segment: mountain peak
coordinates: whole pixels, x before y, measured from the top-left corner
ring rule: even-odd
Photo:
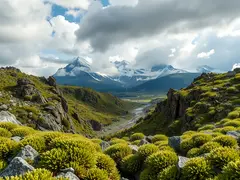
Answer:
[[[196,68],[197,72],[204,73],[209,73],[214,71],[215,69],[207,65],[204,65],[197,67],[197,70]]]
[[[234,70],[238,68],[240,68],[240,63],[237,63],[233,65],[232,70]]]
[[[75,58],[73,62],[69,64],[74,66],[77,67],[90,67],[90,63],[85,59],[81,57],[76,57],[78,58]]]

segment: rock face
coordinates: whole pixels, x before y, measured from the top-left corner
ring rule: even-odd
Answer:
[[[45,98],[44,98],[39,90],[35,87],[34,83],[29,80],[30,79],[24,78],[19,78],[17,82],[16,93],[18,96],[24,98],[29,97],[33,98],[31,100],[36,102],[41,103],[43,104],[47,102]]]
[[[16,157],[19,157],[25,160],[30,160],[35,161],[36,159],[39,155],[39,154],[36,150],[31,147],[31,146],[28,145],[23,148],[22,149],[17,155]]]
[[[235,139],[239,141],[240,139],[240,131],[231,131],[227,132],[227,135],[234,137]]]
[[[94,120],[90,120],[89,123],[94,131],[101,131],[103,127],[104,126],[100,123]]]
[[[128,146],[132,149],[132,153],[135,154],[138,152],[139,147],[135,145],[130,145]]]
[[[168,143],[170,147],[171,147],[176,151],[180,151],[181,137],[179,136],[172,136],[174,137],[169,137],[168,139]]]
[[[0,173],[0,177],[14,176],[19,175],[17,176],[22,175],[30,171],[33,171],[34,169],[35,168],[30,165],[23,159],[19,157],[17,157],[13,159],[7,167],[7,168]]]
[[[18,121],[14,115],[7,111],[1,111],[0,114],[0,122],[9,122],[20,125],[22,124]]]

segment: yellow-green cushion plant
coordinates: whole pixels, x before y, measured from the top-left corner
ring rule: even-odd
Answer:
[[[3,128],[0,128],[0,136],[3,137],[11,137],[12,136],[11,131],[10,133],[7,129]]]
[[[231,120],[229,121],[225,123],[224,122],[224,126],[231,126],[236,127],[240,127],[240,121],[236,120]]]
[[[191,149],[194,148],[198,148],[204,144],[210,141],[211,141],[212,137],[212,136],[208,134],[198,133],[194,135],[190,138],[183,140],[180,145],[181,151],[186,153],[187,152]]]
[[[222,146],[218,143],[216,142],[209,142],[200,147],[200,150],[201,154],[209,153],[213,150]]]
[[[183,168],[182,171],[181,179],[184,180],[206,180],[208,178],[212,177],[213,173],[211,167],[207,161],[203,158],[201,158],[197,157],[197,158],[190,159]]]
[[[21,126],[22,127],[18,127],[11,130],[12,136],[17,136],[24,137],[28,135],[34,134],[35,132],[35,130],[29,127],[25,127]]]
[[[239,153],[234,149],[226,147],[221,147],[216,149],[215,149],[211,151],[209,155],[207,156],[207,160],[209,161],[211,165],[219,169],[221,169],[230,162],[233,161],[234,161],[239,158]]]
[[[98,153],[97,156],[97,165],[96,163],[97,168],[104,170],[108,173],[109,178],[113,180],[116,179],[116,180],[119,179],[119,175],[118,171],[116,167],[116,164],[112,158],[111,158],[107,155],[100,153]]]
[[[152,140],[152,144],[153,143],[160,141],[168,141],[168,137],[164,135],[158,134],[160,135],[155,135]]]
[[[104,153],[110,156],[117,164],[120,163],[121,160],[125,157],[131,154],[132,154],[132,149],[126,144],[117,144],[113,145],[108,148],[104,151]]]
[[[85,179],[87,175],[87,173],[89,169],[88,169],[83,166],[82,166],[75,162],[70,162],[69,167],[71,167],[75,170],[74,173],[76,175],[81,179]]]
[[[166,151],[166,150],[175,152],[175,150],[169,146],[158,146],[159,150],[162,151]]]
[[[214,125],[210,124],[209,124],[207,125],[206,125],[202,127],[199,128],[198,131],[213,130],[214,129]]]
[[[190,150],[189,150],[187,154],[187,157],[190,158],[196,157],[200,155],[201,155],[201,153],[200,148],[194,148]]]
[[[130,141],[133,141],[140,140],[144,139],[145,135],[142,133],[136,133],[130,136]]]
[[[128,142],[122,139],[116,138],[112,138],[114,139],[111,139],[110,143],[111,145],[118,144],[128,144]]]
[[[33,136],[28,136],[23,139],[20,143],[20,146],[23,147],[27,145],[29,145],[33,147],[36,151],[41,152],[45,150],[46,149],[45,140],[44,138],[40,136],[36,136],[32,135]]]
[[[171,166],[177,164],[178,160],[178,156],[174,152],[170,151],[162,151],[155,153],[150,156],[146,159],[146,166],[156,173],[158,173],[169,166]]]
[[[121,165],[121,169],[123,173],[129,175],[133,175],[140,171],[141,170],[142,162],[138,154],[134,154],[136,155],[129,155],[122,160]]]
[[[102,140],[100,139],[91,139],[91,141],[95,143],[100,144],[102,143]]]
[[[237,145],[237,140],[234,138],[230,136],[226,135],[221,135],[223,136],[219,136],[213,139],[212,141],[215,142],[219,143],[221,146],[226,147],[236,147]]]
[[[67,167],[68,166],[68,162],[67,162],[69,158],[68,159],[68,155],[66,151],[58,148],[59,149],[53,149],[42,154],[40,158],[40,166],[49,170],[54,171],[52,172],[57,172],[61,169],[63,169]]]
[[[83,179],[85,180],[109,180],[108,176],[106,172],[100,169],[96,168],[93,168],[89,170],[87,174],[86,178]]]
[[[157,145],[158,147],[162,146],[164,146],[168,145],[168,141],[158,141],[153,144]]]
[[[1,171],[7,166],[7,162],[3,160],[0,160],[0,171]]]
[[[158,180],[174,180],[178,179],[179,175],[179,172],[177,166],[173,165],[174,166],[170,166],[162,170],[158,175]]]
[[[18,143],[14,142],[16,141],[11,140],[8,138],[6,138],[0,137],[0,159],[6,159],[14,154],[18,149]]]
[[[141,141],[142,140],[136,140],[134,141],[130,144],[135,145],[139,146]]]
[[[18,125],[13,123],[7,122],[0,122],[0,127],[6,129],[10,131],[11,130],[18,127]]]
[[[231,162],[230,162],[225,166],[224,166],[221,177],[221,180],[239,180],[240,178],[240,161],[238,158],[238,160]]]
[[[43,169],[35,169],[35,170],[31,172],[27,172],[26,174],[18,176],[10,177],[0,178],[0,180],[69,180],[66,178],[54,178],[51,172],[47,170]]]
[[[141,172],[140,176],[140,180],[157,180],[157,178],[158,174],[150,169],[148,168],[146,169],[145,169]]]
[[[52,143],[52,139],[53,140],[56,138],[62,137],[65,135],[63,133],[59,132],[50,131],[48,132],[42,132],[38,134],[43,137],[45,140],[46,145],[48,146]]]
[[[223,134],[225,134],[230,131],[234,131],[237,129],[235,127],[231,126],[225,126],[227,127],[220,128],[220,132]]]
[[[158,147],[156,145],[152,144],[147,144],[142,146],[141,146],[138,151],[138,153],[143,160],[144,160],[151,155],[159,151]]]

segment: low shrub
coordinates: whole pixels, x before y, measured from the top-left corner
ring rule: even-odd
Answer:
[[[237,145],[237,140],[234,138],[230,136],[226,135],[221,135],[223,136],[219,136],[213,139],[212,141],[215,142],[219,143],[221,146],[226,147],[236,147]]]
[[[39,136],[28,136],[26,137],[20,142],[20,146],[23,147],[27,145],[29,145],[33,147],[36,151],[41,152],[46,149],[45,140],[43,137]]]
[[[113,145],[108,148],[103,152],[108,155],[118,164],[119,164],[122,159],[127,156],[131,154],[132,154],[132,150],[128,145],[124,144],[117,144]]]
[[[86,178],[83,179],[85,180],[109,180],[108,177],[107,173],[104,171],[100,169],[96,168],[93,168],[89,170],[87,174]]]
[[[156,145],[152,144],[148,144],[141,146],[138,151],[138,153],[143,160],[144,158],[144,160],[151,155],[159,151],[159,149]]]
[[[240,160],[236,160],[236,161],[229,162],[226,166],[224,166],[221,177],[221,180],[236,180],[240,179]]]
[[[14,142],[16,141],[9,140],[11,139],[1,137],[0,140],[0,159],[6,159],[16,153],[15,151],[18,149],[18,143]]]
[[[152,170],[153,172],[158,173],[169,166],[174,165],[178,162],[178,157],[175,152],[169,151],[162,151],[155,153],[150,156],[146,159],[146,166]]]
[[[164,135],[158,134],[160,135],[155,135],[152,140],[152,144],[153,143],[160,141],[168,141],[168,137]]]
[[[19,128],[15,128],[11,130],[12,136],[17,136],[24,137],[28,135],[34,134],[35,130],[31,128],[27,127],[17,127]]]
[[[219,169],[221,169],[230,162],[235,160],[239,158],[239,153],[234,149],[233,149],[226,147],[221,147],[216,149],[215,149],[211,151],[209,155],[207,156],[207,160],[209,161],[211,165]]]
[[[140,176],[140,180],[156,180],[158,175],[158,174],[152,171],[151,169],[147,168],[148,169],[144,169],[141,173]]]
[[[170,166],[164,169],[158,174],[158,180],[174,180],[178,179],[179,173],[177,166],[173,165],[175,166]]]
[[[225,134],[230,131],[232,131],[236,130],[236,128],[232,126],[228,126],[224,127],[220,129],[220,133]]]
[[[7,162],[3,160],[0,160],[0,171],[1,171],[6,168],[7,164]]]
[[[141,141],[142,140],[136,140],[134,141],[130,144],[135,145],[139,146]]]
[[[190,150],[187,152],[187,157],[190,158],[196,157],[200,155],[201,155],[201,153],[200,148],[194,148]]]
[[[10,133],[7,129],[3,128],[0,128],[0,136],[3,137],[11,137],[12,136],[11,131]]]
[[[7,122],[0,122],[0,127],[8,130],[8,131],[12,131],[11,130],[18,127],[18,125],[13,123]]]
[[[229,121],[223,124],[225,126],[239,127],[240,127],[240,121],[236,120],[233,120]]]
[[[211,130],[215,129],[214,128],[214,125],[210,124],[208,125],[206,125],[198,129],[198,131]]]
[[[222,146],[217,142],[209,142],[200,147],[200,150],[201,154],[209,153],[213,150]]]
[[[142,133],[136,133],[130,136],[130,141],[133,141],[140,140],[144,139],[145,135]]]
[[[227,117],[230,119],[235,119],[239,117],[240,115],[238,111],[233,111],[229,113]]]
[[[112,139],[111,139],[110,143],[111,145],[118,144],[128,144],[128,142],[122,139],[114,138]]]
[[[141,159],[138,154],[134,154],[136,155],[128,155],[127,157],[123,158],[122,162],[121,163],[121,169],[124,174],[132,175],[137,173],[137,172],[141,170],[142,163]]]
[[[182,179],[185,180],[190,180],[188,179],[195,180],[206,180],[207,178],[211,178],[213,174],[211,167],[208,163],[204,158],[200,158],[198,157],[196,158],[190,159],[183,168],[182,171]]]

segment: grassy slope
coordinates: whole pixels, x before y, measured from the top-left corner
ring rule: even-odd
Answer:
[[[69,87],[61,86],[60,89],[64,92],[64,96],[67,100],[70,111],[70,116],[73,112],[77,112],[79,116],[82,120],[93,120],[98,121],[104,124],[108,124],[115,120],[120,116],[127,113],[126,112],[137,105],[136,103],[126,102],[119,99],[109,94],[99,93],[90,89],[83,88],[77,87]],[[30,80],[34,83],[36,87],[46,99],[49,99],[49,101],[46,105],[50,103],[51,105],[55,103],[59,102],[59,97],[52,90],[53,87],[47,85],[44,78],[36,77],[31,75],[27,75],[19,71],[12,69],[0,69],[0,91],[5,95],[2,97],[0,97],[0,104],[11,104],[10,100],[13,99],[17,100],[17,106],[11,106],[11,112],[23,123],[32,126],[32,124],[28,124],[28,119],[27,115],[29,112],[33,112],[35,120],[39,120],[37,116],[44,109],[44,105],[41,105],[37,103],[31,103],[22,99],[18,99],[12,96],[12,92],[17,84],[17,80],[20,78],[26,78]],[[86,133],[90,133],[91,130],[85,126],[80,125],[77,121],[74,121],[78,131]],[[27,106],[24,105],[27,104]]]
[[[206,126],[221,122],[233,120],[240,118],[240,109],[238,108],[240,104],[240,74],[236,74],[235,76],[231,77],[227,76],[227,74],[212,74],[211,79],[207,80],[203,78],[199,78],[193,82],[194,86],[190,88],[182,89],[177,92],[185,102],[189,103],[189,106],[184,115],[188,117],[192,120],[186,123],[185,117],[180,117],[174,120],[169,119],[161,112],[156,109],[155,111],[150,113],[147,117],[132,128],[126,131],[118,133],[121,135],[130,134],[134,132],[142,132],[146,134],[150,134],[163,133],[170,135],[176,135],[181,133],[186,130],[196,130]],[[191,102],[193,92],[196,92],[197,90],[200,94],[199,96],[200,100],[196,101],[192,100]]]

